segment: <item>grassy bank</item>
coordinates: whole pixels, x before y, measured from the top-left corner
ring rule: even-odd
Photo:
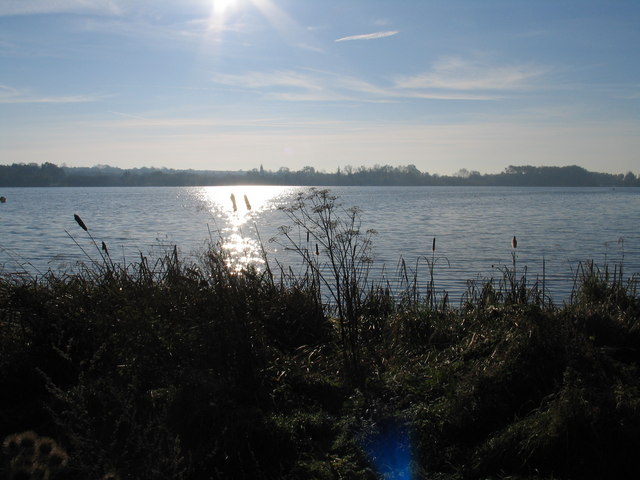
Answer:
[[[470,286],[465,303],[454,308],[432,291],[416,292],[408,281],[405,295],[391,295],[387,290],[371,286],[366,276],[370,233],[361,232],[357,210],[340,210],[332,197],[304,196],[288,212],[294,226],[310,232],[299,251],[306,260],[306,273],[294,276],[250,269],[237,273],[229,267],[225,253],[214,245],[195,263],[184,263],[175,251],[154,262],[144,258],[129,266],[114,265],[106,256],[78,274],[51,274],[35,279],[0,278],[0,440],[5,439],[0,464],[0,478],[137,479],[281,478],[285,479],[414,478],[459,479],[512,478],[639,478],[640,424],[640,303],[634,282],[589,264],[581,270],[571,302],[561,307],[551,306],[541,291],[513,270],[505,267],[503,278]]]

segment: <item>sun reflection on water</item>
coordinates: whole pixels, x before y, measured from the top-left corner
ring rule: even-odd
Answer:
[[[202,208],[207,210],[213,216],[217,238],[212,239],[219,241],[221,245],[229,254],[229,264],[234,270],[238,271],[250,265],[254,265],[259,268],[264,263],[261,246],[258,240],[255,228],[256,220],[268,211],[275,210],[281,205],[286,204],[292,193],[296,191],[296,187],[270,186],[241,186],[232,186],[199,187],[195,189],[195,195],[202,203]]]

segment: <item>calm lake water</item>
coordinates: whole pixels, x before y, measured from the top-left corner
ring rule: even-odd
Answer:
[[[432,239],[436,238],[435,284],[439,291],[447,290],[453,302],[458,301],[469,279],[501,275],[499,268],[511,267],[511,237],[518,238],[517,263],[519,270],[526,266],[528,278],[542,277],[544,260],[546,284],[556,301],[568,298],[579,262],[593,260],[598,264],[623,264],[626,277],[640,272],[640,189],[636,188],[402,187],[336,187],[331,190],[346,207],[361,207],[363,227],[378,230],[374,240],[374,274],[394,280],[400,257],[413,267],[419,257],[431,257]],[[64,188],[3,188],[0,194],[7,197],[7,203],[0,205],[0,267],[4,273],[72,270],[88,259],[76,242],[93,258],[99,259],[99,252],[73,219],[74,212],[81,216],[99,245],[103,240],[108,246],[113,260],[127,264],[139,259],[140,253],[154,258],[177,245],[182,255],[195,258],[211,240],[219,240],[234,253],[237,263],[259,261],[257,231],[271,258],[292,263],[290,254],[268,240],[277,234],[277,226],[290,224],[278,207],[288,205],[302,187],[233,187]],[[419,261],[419,274],[427,282],[428,269],[425,261]],[[230,195],[236,196],[237,212],[233,211]],[[243,199],[246,194],[252,208],[248,210]]]

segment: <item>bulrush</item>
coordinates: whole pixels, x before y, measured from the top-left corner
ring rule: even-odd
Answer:
[[[74,219],[83,230],[88,231],[88,229],[87,227],[79,215],[75,214],[74,215]]]
[[[517,241],[516,236],[513,236],[511,243],[512,248],[515,249],[517,248]]]
[[[233,211],[235,212],[237,211],[237,207],[235,195],[232,193],[231,192],[230,199],[232,203]]]
[[[244,199],[247,210],[251,210],[252,208],[247,195],[245,193],[244,198]]]

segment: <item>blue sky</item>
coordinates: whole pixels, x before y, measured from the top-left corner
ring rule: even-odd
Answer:
[[[223,170],[312,166],[328,172],[347,165],[416,165],[420,170],[449,175],[463,168],[496,173],[511,165],[580,165],[593,171],[640,173],[640,0],[79,0],[1,0],[0,5],[0,164],[50,162],[72,166],[112,165],[125,168],[147,166]]]

